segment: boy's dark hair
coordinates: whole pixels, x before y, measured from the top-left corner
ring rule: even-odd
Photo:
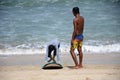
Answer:
[[[74,7],[72,11],[74,12],[72,13],[79,14],[79,8],[78,7]]]

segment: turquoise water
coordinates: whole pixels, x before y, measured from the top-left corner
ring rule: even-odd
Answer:
[[[73,29],[73,19],[74,17],[71,11],[74,6],[78,6],[80,9],[80,15],[84,16],[85,20],[84,38],[83,49],[84,53],[119,53],[120,51],[120,1],[118,0],[0,0],[0,54],[40,54],[45,52],[45,48],[46,42],[47,42],[55,38],[57,38],[61,43],[61,51],[62,53],[69,52],[70,42]]]

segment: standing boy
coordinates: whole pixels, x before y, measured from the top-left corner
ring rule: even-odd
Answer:
[[[72,35],[71,44],[70,52],[72,57],[75,64],[75,68],[82,68],[83,67],[82,64],[83,57],[82,48],[83,37],[84,23],[84,19],[81,15],[80,17],[79,8],[78,7],[74,7],[72,11],[74,16],[75,16],[74,21],[73,19],[74,30]],[[79,63],[78,63],[76,55],[74,51],[76,49],[76,47],[79,53]]]

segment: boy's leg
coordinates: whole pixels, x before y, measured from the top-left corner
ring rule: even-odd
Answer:
[[[56,48],[54,47],[53,57],[53,61],[56,62],[55,60],[56,52]]]
[[[48,60],[49,63],[52,59],[51,51],[52,53],[51,44],[48,48],[48,58],[49,56],[50,60]]]
[[[75,64],[75,68],[78,68],[78,63],[77,58],[74,52],[74,47],[73,49],[71,45],[70,52],[72,57]]]
[[[55,55],[53,55],[53,59],[51,59],[55,62],[56,62],[55,59]]]
[[[82,65],[83,56],[82,49],[82,42],[78,43],[81,45],[78,46],[79,58],[79,68],[80,68],[84,67]]]

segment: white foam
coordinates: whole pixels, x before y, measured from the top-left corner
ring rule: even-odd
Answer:
[[[95,53],[99,54],[104,53],[108,54],[109,53],[120,53],[120,44],[112,44],[110,45],[102,45],[98,46],[88,45],[83,45],[82,50],[83,48],[83,53]],[[7,49],[0,49],[0,55],[21,55],[36,54],[45,54],[46,53],[45,50],[46,52],[45,46],[44,48],[38,49],[39,48],[35,49],[36,48],[28,49],[22,49],[12,48],[10,49],[11,48]],[[61,46],[59,51],[61,55],[62,54],[69,54],[70,52],[70,46]],[[76,49],[75,51],[76,55],[78,53]]]
[[[41,54],[45,53],[45,50],[43,49],[38,50],[40,49],[11,49],[13,50],[10,49],[8,50],[0,50],[0,55],[22,55],[35,54]]]
[[[87,45],[83,46],[83,51],[86,53],[114,53],[112,52],[117,53],[119,53],[120,51],[120,44],[110,44],[112,45],[107,45],[93,46],[88,45],[86,46]]]
[[[83,53],[99,53],[97,54],[106,53],[120,53],[120,44],[111,44],[109,45],[101,45],[97,46],[89,45],[83,45],[82,49],[83,51]],[[61,52],[64,53],[69,53],[70,49],[70,47],[65,47],[67,48],[61,48]],[[76,55],[78,53],[76,49],[75,51]]]

